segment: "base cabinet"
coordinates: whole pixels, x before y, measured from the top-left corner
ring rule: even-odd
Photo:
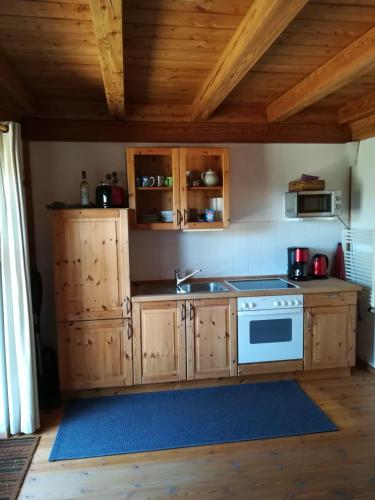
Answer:
[[[62,390],[101,388],[133,384],[132,366],[131,319],[82,321],[58,324],[59,363],[60,377],[60,386]]]
[[[133,339],[134,361],[134,383],[138,384],[186,380],[186,349],[185,328],[186,308],[185,301],[166,301],[162,302],[150,302],[138,304],[134,304],[133,315],[133,327],[134,335]]]
[[[231,375],[237,375],[236,312],[233,307],[233,301],[229,299],[210,299],[206,300],[187,301],[187,379],[202,379],[218,377],[227,377]]]
[[[133,304],[133,344],[134,384],[181,381],[188,379],[204,379],[237,375],[236,299],[227,299],[187,300],[137,303]]]
[[[355,366],[355,342],[356,320],[356,305],[340,305],[338,306],[328,306],[305,308],[305,345],[304,366],[305,370],[346,367]]]

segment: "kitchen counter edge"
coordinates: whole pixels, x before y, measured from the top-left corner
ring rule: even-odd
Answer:
[[[131,300],[135,303],[140,302],[146,302],[176,300],[194,300],[207,299],[230,298],[245,297],[268,296],[291,295],[319,293],[360,292],[361,286],[335,278],[330,278],[323,280],[314,280],[299,282],[297,283],[287,280],[298,286],[298,288],[284,289],[269,289],[241,291],[231,290],[224,292],[211,292],[179,293],[142,294],[136,295],[136,289],[137,285],[156,283],[162,283],[159,281],[149,282],[138,282],[133,285],[134,293]],[[198,280],[192,280],[192,282],[217,281],[222,283],[228,280],[239,279],[259,279],[270,278],[270,276],[252,276],[250,277],[206,278]],[[272,276],[272,278],[281,278],[286,279],[286,276]]]

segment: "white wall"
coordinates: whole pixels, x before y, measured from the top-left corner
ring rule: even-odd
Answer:
[[[352,195],[352,227],[370,229],[375,229],[375,138],[361,141],[359,145],[357,164],[353,170]]]
[[[202,276],[286,274],[286,247],[300,245],[310,247],[312,255],[315,251],[324,252],[331,256],[341,238],[342,225],[339,221],[309,222],[290,222],[284,220],[284,194],[290,180],[296,179],[303,173],[316,174],[325,179],[327,189],[342,189],[344,206],[348,206],[348,178],[351,161],[350,152],[345,145],[321,145],[259,144],[229,145],[231,158],[231,174],[230,199],[231,225],[228,230],[215,232],[131,232],[131,254],[132,276],[134,280],[172,278],[174,269],[178,267],[183,271],[202,268]],[[46,205],[56,200],[76,204],[79,200],[79,187],[81,170],[86,170],[93,200],[96,185],[108,171],[116,170],[122,173],[122,181],[125,177],[124,156],[126,144],[117,143],[82,143],[32,142],[30,152],[36,237],[37,265],[42,274],[45,288],[42,319],[42,329],[45,337],[53,336],[54,331],[51,234]]]
[[[352,228],[375,229],[375,137],[364,141],[360,141],[357,164],[353,170],[352,197]],[[358,323],[358,353],[359,357],[375,367],[375,323],[374,314],[368,312],[368,303],[360,301],[360,319]]]

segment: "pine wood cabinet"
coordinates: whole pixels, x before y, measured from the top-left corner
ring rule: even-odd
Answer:
[[[305,319],[304,336],[305,340],[304,359],[304,366],[305,370],[355,366],[356,311],[356,293],[342,293],[340,294],[315,294],[311,297],[305,296],[305,305],[313,307],[305,307]]]
[[[83,210],[58,210],[53,212],[54,250],[55,296],[57,321],[67,321],[105,319],[127,317],[131,316],[128,229],[128,209],[85,209]]]
[[[237,376],[237,343],[236,320],[236,299],[217,299],[187,301],[187,379],[201,379],[219,377],[227,377],[231,375]]]
[[[214,229],[227,227],[229,223],[229,151],[225,148],[153,148],[127,148],[127,170],[130,208],[135,209],[135,216],[132,226],[138,229],[164,230],[191,229]],[[214,186],[205,186],[201,179],[203,171],[214,170],[218,177],[218,184]],[[205,209],[211,208],[214,199],[221,199],[215,213],[215,220],[207,223],[204,218]],[[166,210],[174,214],[171,222],[162,221],[162,214]],[[149,178],[148,185],[144,185],[145,178]],[[200,186],[194,186],[196,182],[202,182]],[[165,179],[171,178],[171,183]],[[165,180],[164,186],[161,177]]]
[[[119,320],[108,320],[65,322],[58,324],[58,337],[60,384],[61,390],[68,390],[112,387],[133,384],[132,362],[131,319],[121,319]]]
[[[134,380],[135,384],[221,377],[237,375],[236,299],[206,299],[208,300],[151,302],[133,304],[133,348]]]
[[[185,301],[166,301],[164,302],[151,302],[134,304],[133,325],[134,380],[136,384],[186,380],[186,347],[185,328],[186,308]]]
[[[132,338],[128,229],[128,209],[88,209],[74,210],[68,209],[53,211],[55,298],[58,338],[58,353],[60,377],[60,389],[65,390],[82,389],[128,385],[133,384],[132,361]]]

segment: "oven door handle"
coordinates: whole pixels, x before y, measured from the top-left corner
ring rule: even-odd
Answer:
[[[278,316],[282,317],[286,316],[290,317],[291,316],[300,315],[303,311],[303,307],[299,308],[295,308],[291,309],[286,308],[280,309],[258,310],[247,311],[238,311],[238,316],[245,317],[253,318],[261,316]]]

